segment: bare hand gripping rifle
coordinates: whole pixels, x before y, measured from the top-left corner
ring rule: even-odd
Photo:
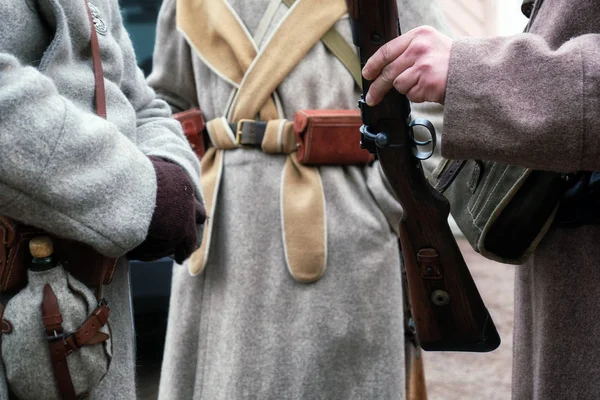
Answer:
[[[402,206],[404,213],[400,225],[400,238],[406,271],[413,316],[419,345],[425,350],[484,352],[495,350],[500,345],[500,338],[467,267],[447,221],[450,207],[446,199],[427,182],[420,161],[428,158],[433,153],[419,151],[419,146],[435,145],[435,129],[429,121],[420,119],[411,122],[411,108],[407,97],[392,89],[377,106],[369,107],[363,100],[371,83],[363,78],[363,95],[359,103],[363,121],[361,146],[376,154],[387,178]],[[358,46],[361,66],[384,44],[400,35],[396,0],[347,0],[349,12],[352,22],[354,44]],[[416,141],[412,128],[419,125],[429,130],[432,138],[428,141]]]

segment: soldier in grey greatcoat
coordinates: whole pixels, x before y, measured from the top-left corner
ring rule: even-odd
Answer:
[[[405,388],[402,289],[397,231],[401,208],[387,187],[377,162],[364,166],[319,166],[326,206],[327,260],[324,275],[311,284],[297,282],[288,271],[280,205],[285,154],[268,154],[256,148],[232,148],[224,150],[220,185],[215,195],[217,207],[210,215],[214,227],[210,239],[205,232],[204,243],[211,243],[204,269],[186,265],[174,267],[170,311],[159,399],[404,399]],[[222,6],[222,2],[204,8],[208,1],[165,0],[160,12],[153,71],[148,80],[159,96],[168,102],[176,113],[200,106],[207,121],[223,116],[238,85],[224,73],[217,68],[221,60],[205,52],[226,41],[191,35],[212,23],[210,12]],[[284,118],[291,120],[300,109],[356,109],[360,93],[347,69],[321,42],[317,42],[276,88]],[[203,32],[207,35],[217,32],[228,34],[241,27],[242,40],[231,42],[237,45],[252,38],[259,56],[291,9],[280,0],[230,0],[220,14],[220,23]],[[402,26],[409,28],[425,23],[443,27],[443,18],[433,1],[402,0],[398,2]],[[423,104],[414,108],[414,115],[426,117],[440,125],[441,107]],[[334,27],[352,47],[349,18],[343,12]],[[191,21],[184,32],[181,25],[187,17]]]
[[[13,0],[0,2],[0,214],[22,223],[42,229],[52,235],[85,243],[105,256],[121,257],[111,284],[104,288],[104,297],[109,301],[112,348],[112,361],[105,377],[90,394],[91,399],[135,399],[134,342],[127,256],[143,259],[174,254],[182,262],[196,247],[196,214],[202,211],[200,190],[197,178],[200,166],[185,138],[178,122],[170,118],[172,112],[164,101],[157,99],[137,67],[132,45],[123,25],[117,0],[71,0]],[[99,40],[107,107],[107,120],[98,116],[94,107],[95,78],[90,47],[92,20]],[[49,349],[41,345],[2,362],[7,365],[38,357]],[[9,395],[4,372],[0,373],[0,399],[8,399]],[[41,317],[36,332],[14,332],[10,335],[43,335]],[[36,398],[47,398],[48,393],[35,393],[39,383],[28,388]],[[80,371],[70,370],[72,376]]]
[[[600,169],[600,8],[597,1],[538,0],[534,3],[526,33],[505,37],[452,40],[430,28],[421,28],[390,44],[388,57],[378,54],[364,72],[365,78],[376,78],[385,67],[387,79],[379,82],[372,94],[374,103],[393,85],[414,101],[430,100],[445,104],[442,155],[448,158],[486,160],[563,173],[580,173],[576,186],[567,191],[554,224],[546,234],[533,254],[516,272],[513,383],[513,399],[600,399],[600,348],[598,300],[600,296],[600,245],[597,175],[591,173]]]

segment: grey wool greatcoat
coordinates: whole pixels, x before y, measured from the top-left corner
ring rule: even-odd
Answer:
[[[280,211],[280,183],[285,156],[241,148],[226,151],[211,248],[207,266],[201,274],[192,277],[185,266],[174,266],[170,313],[159,396],[161,400],[313,399],[334,400],[360,399],[369,400],[403,399],[405,390],[403,317],[399,251],[396,232],[402,210],[387,189],[377,163],[364,167],[351,166],[319,167],[326,200],[328,240],[327,264],[324,276],[313,284],[297,283],[288,272],[284,256]],[[151,85],[177,112],[200,105],[207,120],[223,115],[232,87],[214,73],[196,54],[176,26],[176,0],[165,0],[160,11],[153,72],[148,79]],[[356,109],[360,95],[350,74],[319,41],[277,88],[286,118],[291,119],[297,109]],[[403,30],[424,24],[442,27],[442,15],[432,1],[404,0],[398,2]],[[231,6],[252,36],[269,4],[269,0],[229,0]],[[441,127],[441,108],[429,104],[414,107],[414,116],[425,116]],[[351,44],[350,23],[346,15],[335,26]],[[280,3],[267,31],[272,30],[289,9]],[[201,16],[196,16],[198,25],[202,23]]]
[[[461,159],[483,159],[541,169],[568,172],[583,170],[600,172],[600,2],[593,0],[570,1],[564,0],[547,0],[536,2],[528,33],[508,37],[459,40],[453,45],[445,107],[442,153],[445,157]],[[600,399],[600,226],[590,225],[570,229],[554,228],[549,231],[531,258],[516,272],[513,388],[513,398],[517,400],[538,399]]]
[[[170,118],[171,112],[166,103],[156,98],[137,66],[130,40],[123,27],[117,0],[92,0],[108,30],[98,35],[103,62],[107,102],[107,120],[98,117],[93,109],[94,83],[90,47],[90,25],[84,0],[11,0],[0,2],[0,213],[59,235],[88,243],[105,255],[120,256],[144,241],[151,220],[156,198],[156,174],[147,155],[155,155],[177,162],[197,181],[199,165],[177,122]],[[112,284],[105,287],[104,295],[109,303],[114,357],[107,375],[91,395],[91,399],[135,399],[134,348],[127,263],[123,260],[118,266]],[[8,399],[4,372],[0,373],[0,399]],[[2,360],[6,363],[19,360]]]

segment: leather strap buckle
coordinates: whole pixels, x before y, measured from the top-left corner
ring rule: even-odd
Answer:
[[[53,330],[53,333],[50,335],[47,334],[49,333],[45,330],[44,330],[47,341],[51,342],[60,341],[64,340],[65,336],[64,332],[57,332],[57,330]]]
[[[246,123],[250,123],[254,122],[254,120],[248,119],[242,119],[238,121],[237,126],[235,138],[236,145],[241,146],[242,144],[242,140],[244,124]]]
[[[235,137],[236,146],[251,147],[260,147],[266,131],[266,122],[249,119],[240,119],[237,124],[233,124],[232,129],[235,129],[236,134]]]

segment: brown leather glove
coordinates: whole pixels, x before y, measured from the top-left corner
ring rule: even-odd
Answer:
[[[195,198],[193,185],[187,173],[179,166],[158,157],[150,156],[157,176],[157,187],[156,204],[150,225],[147,237],[142,243],[128,253],[128,258],[143,261],[151,261],[167,256],[172,256],[177,263],[181,263],[188,258],[197,247],[198,237],[197,224],[203,224],[206,218],[204,205]]]

